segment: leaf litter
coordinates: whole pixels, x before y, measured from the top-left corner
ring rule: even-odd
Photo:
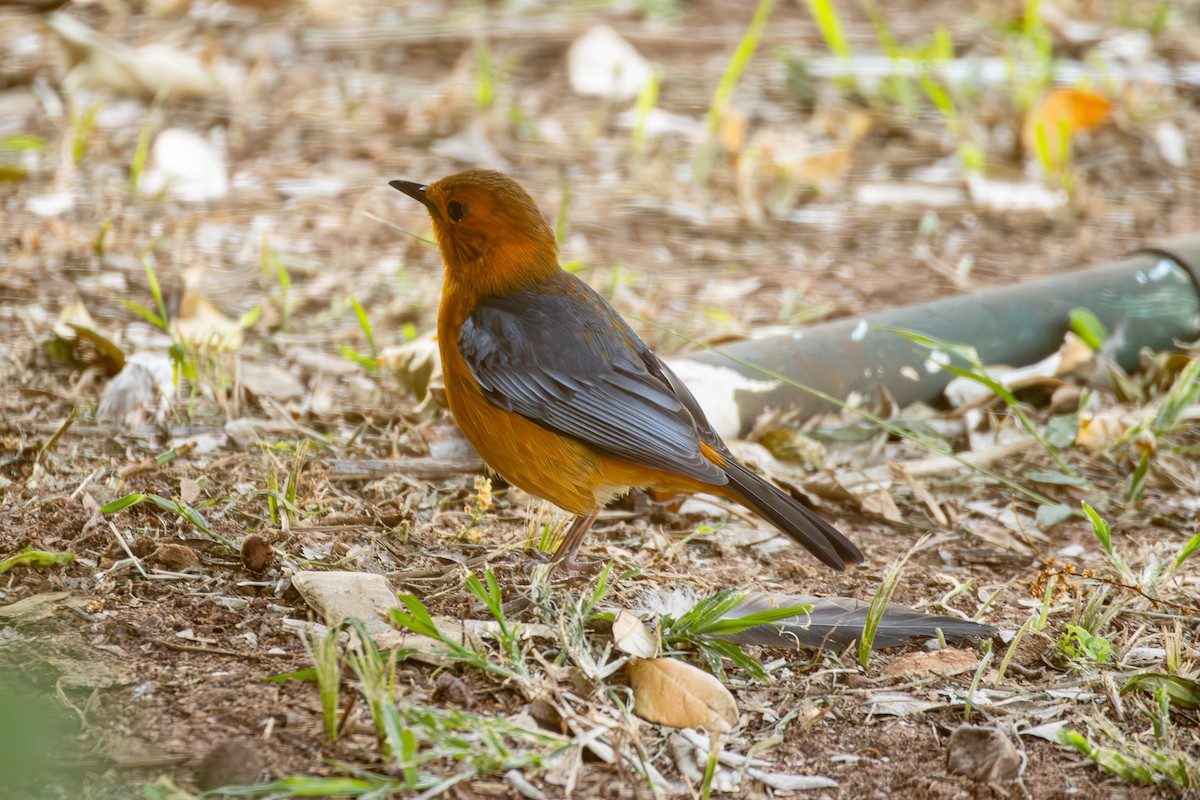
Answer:
[[[12,701],[26,689],[79,726],[59,735],[71,762],[58,772],[79,797],[212,788],[225,774],[272,791],[642,796],[680,792],[830,789],[948,796],[976,779],[930,769],[948,755],[960,721],[1021,732],[1029,761],[1018,779],[1033,795],[1073,790],[1136,793],[1196,785],[1196,515],[1194,352],[1146,355],[1139,373],[1113,376],[1038,365],[1008,384],[1028,419],[975,384],[969,410],[887,409],[889,421],[942,436],[957,457],[940,456],[839,413],[793,426],[777,418],[758,433],[790,444],[754,461],[783,485],[809,498],[865,546],[869,563],[850,575],[826,575],[792,550],[744,544],[772,535],[753,521],[701,506],[672,510],[635,497],[608,512],[589,549],[615,564],[600,588],[559,585],[528,560],[529,547],[552,540],[562,520],[510,488],[481,504],[477,461],[439,433],[443,410],[429,343],[439,279],[435,254],[422,241],[425,222],[378,189],[400,163],[412,178],[430,179],[486,157],[509,164],[549,211],[558,207],[577,269],[626,309],[699,338],[898,304],[1031,277],[1122,254],[1130,242],[1196,226],[1178,138],[1130,104],[1163,102],[1184,137],[1200,125],[1162,84],[1113,102],[1090,89],[1046,90],[1023,118],[995,105],[989,154],[1019,140],[1043,175],[942,174],[958,143],[868,103],[866,112],[763,49],[746,71],[711,144],[702,114],[750,17],[726,11],[630,21],[614,28],[662,79],[659,108],[639,67],[633,105],[570,93],[547,72],[604,13],[563,25],[504,9],[485,46],[462,21],[428,26],[411,7],[403,69],[396,69],[385,11],[366,5],[274,11],[232,4],[207,54],[200,4],[178,16],[109,18],[114,10],[65,9],[46,30],[32,17],[5,17],[5,124],[53,146],[3,148],[6,188],[2,372],[0,694]],[[886,569],[932,528],[896,580],[894,601],[927,614],[995,625],[998,637],[951,651],[934,634],[903,651],[875,650],[864,670],[842,645],[814,651],[678,640],[669,655],[647,648],[661,619],[644,615],[646,591],[692,586],[694,604],[739,586],[787,606],[841,597],[850,610],[868,606]],[[604,613],[643,613],[634,653],[687,676],[656,700],[676,711],[680,694],[720,697],[722,713],[682,721],[723,729],[717,740],[641,721],[626,658]],[[300,590],[311,573],[372,581],[379,603],[326,620],[327,606]],[[345,685],[330,742],[307,640],[334,635]],[[437,638],[405,635],[384,623],[400,594],[421,598]],[[821,44],[804,9],[778,7],[766,37]],[[700,188],[673,168],[708,143],[719,149]],[[227,185],[188,183],[187,154],[228,171]],[[614,187],[614,160],[642,130],[641,161]],[[405,656],[371,658],[370,640],[396,633]],[[1050,506],[995,482],[981,467],[1035,487]],[[437,693],[431,659],[470,691]],[[452,64],[417,40],[421,29],[457,54]],[[678,348],[662,330],[644,330],[660,351]],[[218,767],[231,760],[262,768],[254,775]]]

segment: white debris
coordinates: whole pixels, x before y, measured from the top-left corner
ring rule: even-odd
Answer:
[[[1169,165],[1181,169],[1186,168],[1189,162],[1186,137],[1179,127],[1173,121],[1163,121],[1155,128],[1154,135],[1155,142],[1162,157]]]
[[[1054,189],[1035,181],[1023,181],[1017,182],[991,179],[975,173],[967,179],[971,197],[976,205],[997,210],[1051,210],[1065,205],[1068,199],[1066,192],[1060,189]]]
[[[229,190],[228,174],[224,156],[220,149],[203,136],[187,129],[169,128],[158,135],[152,148],[151,165],[142,178],[141,190],[152,195],[165,189],[172,197],[189,202],[202,202],[224,198]]]
[[[643,56],[611,27],[601,24],[593,27],[572,44],[567,54],[569,83],[576,94],[604,97],[620,102],[632,100],[640,94],[653,77],[653,69]]]

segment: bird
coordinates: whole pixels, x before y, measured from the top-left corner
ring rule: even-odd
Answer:
[[[560,266],[555,235],[530,194],[511,178],[494,170],[470,169],[427,184],[404,180],[391,180],[388,185],[425,205],[445,268],[436,327],[447,401],[455,422],[489,468],[509,483],[576,516],[551,558],[556,567],[570,565],[603,506],[634,488],[672,495],[708,493],[734,500],[753,511],[810,551],[819,561],[838,571],[864,560],[858,547],[820,516],[738,461],[710,423],[692,393],[599,293]]]

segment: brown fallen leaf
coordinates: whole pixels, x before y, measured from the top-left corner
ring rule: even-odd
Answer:
[[[728,731],[738,722],[738,710],[733,696],[720,681],[710,674],[691,665],[673,658],[657,658],[631,661],[626,667],[635,700],[634,711],[645,720],[679,728],[694,728],[716,733]]]
[[[263,360],[239,360],[238,369],[238,379],[242,387],[258,398],[265,398],[282,403],[304,399],[306,387],[287,369],[277,364]]]
[[[125,353],[112,337],[100,329],[81,299],[75,298],[66,304],[60,312],[58,319],[53,328],[54,334],[57,340],[75,360],[86,362],[94,362],[101,366],[108,374],[115,375],[124,367],[126,358]],[[91,349],[83,348],[86,343]]]
[[[198,482],[191,478],[185,476],[180,478],[180,498],[186,503],[190,505],[195,503],[199,498],[202,490]]]
[[[881,487],[857,495],[862,511],[890,522],[899,523],[903,521],[902,515],[890,492]]]
[[[893,660],[883,668],[882,674],[889,677],[935,675],[948,676],[958,674],[975,668],[979,661],[979,657],[973,653],[958,649],[949,647],[925,653],[921,651],[906,653]]]
[[[1136,416],[1119,407],[1114,407],[1095,413],[1081,413],[1075,440],[1075,444],[1092,454],[1099,452],[1131,429],[1136,422]]]

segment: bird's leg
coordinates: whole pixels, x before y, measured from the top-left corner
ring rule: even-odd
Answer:
[[[577,516],[563,538],[555,552],[552,561],[556,569],[564,568],[569,570],[573,563],[575,555],[599,513],[601,509],[597,508],[585,516]]]

